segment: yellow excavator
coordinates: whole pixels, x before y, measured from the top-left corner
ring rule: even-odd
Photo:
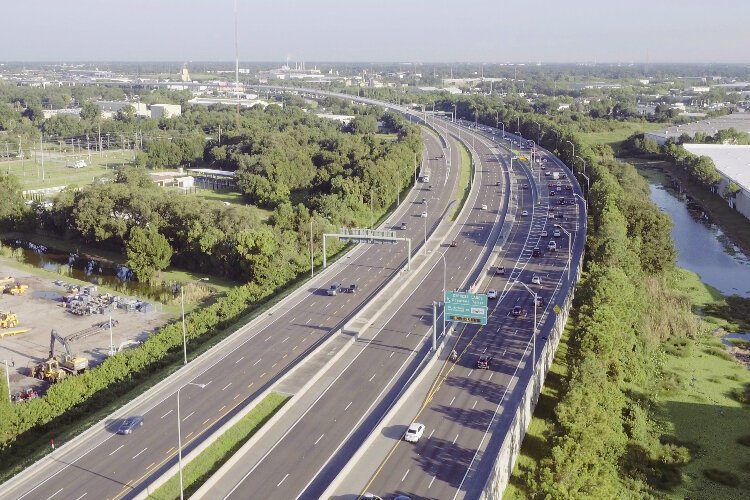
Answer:
[[[6,329],[7,328],[11,328],[17,326],[19,323],[16,313],[6,312],[0,312],[0,328]]]

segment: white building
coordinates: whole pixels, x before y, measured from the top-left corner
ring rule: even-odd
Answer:
[[[172,104],[151,104],[151,118],[155,119],[175,117],[181,115],[181,106]]]
[[[718,131],[733,128],[738,131],[750,133],[750,113],[732,113],[732,114],[716,117],[691,123],[674,126],[665,129],[643,133],[646,139],[652,139],[660,145],[662,145],[670,138],[676,139],[684,133],[692,137],[699,132],[709,135],[715,135]]]
[[[718,187],[718,194],[723,195],[725,187],[732,181],[741,188],[734,198],[729,201],[730,205],[750,220],[750,146],[746,145],[684,144],[684,146],[687,151],[698,156],[707,156],[711,158],[722,177]]]
[[[132,106],[135,110],[137,116],[144,117],[149,117],[150,113],[146,104],[134,102],[120,101],[98,101],[94,103],[100,108],[103,119],[104,118],[110,118],[116,115],[118,111],[122,110],[125,106]]]

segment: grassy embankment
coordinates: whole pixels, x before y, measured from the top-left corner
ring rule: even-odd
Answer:
[[[460,142],[461,159],[461,163],[459,167],[459,172],[460,176],[456,188],[454,198],[457,202],[449,218],[452,222],[457,218],[467,200],[471,190],[471,179],[474,173],[474,165],[473,167],[471,156],[467,148]]]
[[[196,491],[236,452],[289,400],[289,396],[271,393],[254,407],[251,411],[207,448],[198,456],[183,468],[183,480],[185,496],[190,496]],[[148,497],[155,500],[170,500],[180,498],[179,483],[179,476],[175,475]]]
[[[732,330],[741,325],[738,321],[705,313],[706,311],[727,310],[727,301],[718,291],[702,283],[696,274],[680,269],[675,273],[674,288],[687,296],[704,323],[703,334],[695,339],[684,339],[664,346],[661,378],[655,386],[658,395],[653,415],[660,428],[652,430],[662,436],[673,436],[678,443],[691,450],[692,460],[679,470],[679,483],[661,493],[667,498],[747,498],[750,488],[750,431],[747,422],[750,415],[750,371],[734,359],[713,331],[719,328]],[[544,457],[549,457],[550,445],[547,436],[555,421],[554,409],[561,395],[568,370],[567,357],[569,346],[569,323],[546,381],[504,498],[527,499],[532,493],[524,489],[521,475]],[[593,144],[608,143],[617,152],[621,151],[619,143],[638,129],[627,126],[610,132],[585,134]],[[723,216],[723,212],[735,213],[720,202],[712,213],[715,218]],[[739,236],[750,229],[744,219]],[[708,198],[705,205],[710,211]]]

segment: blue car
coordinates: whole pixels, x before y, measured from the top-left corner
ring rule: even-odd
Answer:
[[[134,430],[143,425],[144,421],[144,416],[134,416],[126,418],[120,426],[117,432],[118,434],[127,435],[131,434]]]

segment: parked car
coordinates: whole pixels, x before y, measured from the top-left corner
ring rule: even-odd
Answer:
[[[481,355],[477,361],[476,366],[476,368],[481,369],[490,369],[491,367],[492,361],[492,357],[490,356],[485,355]]]
[[[412,423],[409,427],[405,433],[404,438],[405,441],[413,443],[417,443],[424,433],[425,427],[422,423]]]
[[[125,419],[120,426],[117,432],[118,434],[127,435],[132,434],[135,430],[143,425],[144,421],[144,416],[133,416]]]

